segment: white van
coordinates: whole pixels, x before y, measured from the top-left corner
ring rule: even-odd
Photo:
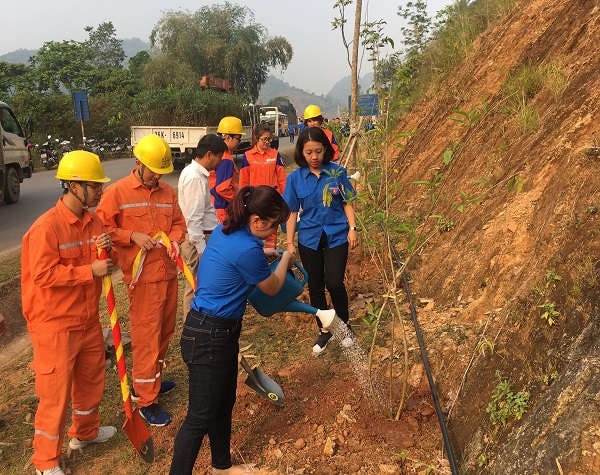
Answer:
[[[28,178],[32,176],[31,158],[28,146],[28,136],[30,131],[22,128],[13,112],[6,103],[0,101],[0,200],[4,200],[5,203],[10,204],[17,202],[20,194],[20,186],[24,178]],[[26,123],[26,129],[30,126]]]

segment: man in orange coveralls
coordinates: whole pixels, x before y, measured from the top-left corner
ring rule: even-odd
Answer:
[[[173,171],[173,167],[169,145],[157,135],[151,134],[142,138],[133,150],[137,165],[130,175],[117,181],[106,190],[97,209],[97,213],[107,226],[111,236],[118,261],[123,273],[123,279],[128,286],[130,327],[133,362],[133,391],[142,416],[152,426],[166,426],[171,420],[171,416],[158,405],[158,397],[174,388],[175,382],[163,380],[161,373],[170,339],[175,329],[178,296],[177,267],[173,261],[179,255],[179,244],[184,240],[186,233],[185,221],[177,202],[177,195],[171,186],[160,181],[161,176]],[[133,282],[132,270],[135,259],[141,248],[145,253],[142,270],[137,281]],[[160,231],[165,232],[172,244],[172,252],[153,238]]]
[[[255,145],[243,155],[240,167],[239,185],[240,189],[246,186],[252,186],[267,185],[273,187],[281,194],[285,191],[286,175],[285,166],[282,158],[278,151],[270,147],[272,136],[270,125],[266,123],[262,123],[255,126],[253,133],[253,138]],[[276,249],[277,233],[274,233],[265,240],[264,249]]]
[[[21,283],[22,307],[33,349],[32,367],[35,373],[35,389],[39,402],[35,417],[32,461],[38,474],[65,475],[59,464],[69,401],[72,407],[69,448],[78,449],[92,443],[105,442],[117,432],[114,426],[100,426],[99,405],[104,391],[105,375],[105,348],[99,316],[99,301],[103,276],[112,272],[114,267],[111,259],[101,260],[97,259],[97,248],[111,249],[111,240],[98,216],[87,209],[97,205],[101,197],[103,184],[111,180],[105,176],[99,157],[87,151],[77,150],[65,154],[59,163],[56,177],[60,180],[64,195],[58,201],[56,205],[37,219],[22,239],[21,266]]]
[[[217,132],[223,139],[227,147],[223,155],[222,160],[215,170],[210,170],[208,181],[211,195],[218,221],[222,224],[227,216],[227,208],[237,191],[237,176],[239,172],[233,160],[233,151],[239,147],[243,134],[243,127],[240,119],[233,116],[226,116],[221,119],[217,128]]]

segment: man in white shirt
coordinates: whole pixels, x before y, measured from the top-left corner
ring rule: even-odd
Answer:
[[[195,158],[181,172],[178,184],[178,199],[180,208],[185,218],[188,233],[185,240],[181,246],[181,255],[195,277],[199,260],[211,232],[217,226],[218,221],[214,207],[211,200],[210,189],[208,181],[209,172],[218,166],[227,147],[222,138],[214,134],[208,134],[201,138],[195,152]],[[187,281],[184,292],[183,305],[184,319],[190,309],[190,304],[195,293]]]

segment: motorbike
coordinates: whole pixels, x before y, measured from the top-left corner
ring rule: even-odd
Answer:
[[[57,167],[60,159],[59,140],[58,138],[53,140],[51,135],[48,135],[48,140],[40,145],[38,147],[41,162],[43,166],[47,169],[52,169]]]
[[[105,158],[106,148],[105,144],[102,143],[98,140],[94,138],[90,138],[84,137],[84,142],[83,149],[87,151],[91,152],[97,155],[103,161]]]

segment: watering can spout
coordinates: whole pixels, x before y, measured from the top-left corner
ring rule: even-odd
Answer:
[[[316,315],[319,319],[324,329],[328,329],[331,325],[333,321],[336,316],[336,313],[334,309],[324,310],[319,310],[321,309],[317,310]]]

